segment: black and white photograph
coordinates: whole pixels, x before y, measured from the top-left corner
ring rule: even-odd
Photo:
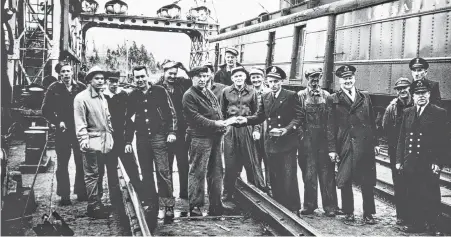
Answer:
[[[451,236],[451,81],[451,1],[447,0],[1,0],[1,193],[1,236]]]

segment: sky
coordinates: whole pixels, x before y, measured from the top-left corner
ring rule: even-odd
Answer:
[[[107,46],[111,48],[116,48],[116,45],[121,44],[128,39],[129,43],[136,41],[138,45],[144,44],[148,50],[153,53],[157,61],[162,61],[165,59],[170,59],[182,62],[185,65],[189,65],[190,40],[188,36],[184,34],[178,33],[143,31],[131,30],[125,30],[102,28],[92,28],[87,33],[87,53],[89,54],[93,47],[92,42],[95,41],[96,48],[98,48],[101,54],[105,52]],[[214,19],[218,19],[221,28],[253,18],[265,11],[263,7],[270,13],[279,9],[279,0],[197,0],[199,5],[205,5],[210,8]],[[173,3],[173,0],[124,0],[128,5],[128,15],[156,16],[156,11],[162,6]],[[182,8],[181,15],[185,16],[189,9],[196,6],[195,0],[182,0],[177,4]],[[98,13],[104,13],[104,5],[108,0],[97,0],[99,7]]]

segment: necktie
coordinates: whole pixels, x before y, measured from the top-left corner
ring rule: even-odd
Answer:
[[[352,102],[354,102],[353,93],[352,95],[352,90],[348,90],[349,95]]]
[[[420,106],[417,111],[417,117],[420,117],[421,116],[422,108],[421,106]]]

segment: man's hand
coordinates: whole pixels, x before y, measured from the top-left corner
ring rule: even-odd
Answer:
[[[289,131],[285,128],[280,128],[281,134],[280,136],[283,136]]]
[[[173,134],[169,134],[167,138],[167,142],[172,143],[176,141],[176,136]]]
[[[125,147],[125,153],[132,153],[133,151],[132,145],[131,144],[127,144]]]
[[[228,125],[228,123],[226,121],[222,120],[217,120],[215,121],[214,122],[215,126],[217,127],[224,128],[222,127],[227,127]]]
[[[338,162],[340,161],[339,158],[338,154],[335,152],[330,152],[329,155],[330,160],[333,162]]]
[[[395,166],[397,170],[400,170],[401,168],[401,163],[397,163]]]
[[[258,131],[254,131],[252,135],[253,135],[253,139],[255,140],[259,140],[261,136],[261,135]]]
[[[87,151],[89,148],[89,139],[84,139],[86,140],[82,140],[80,143],[80,149],[83,151]]]
[[[240,116],[239,115],[236,119],[237,123],[240,124],[246,124],[248,122],[246,117]]]
[[[439,174],[441,171],[441,169],[438,165],[434,164],[432,166],[432,170],[435,174]]]
[[[62,120],[59,125],[59,129],[60,128],[62,132],[66,132],[65,131],[67,128],[64,122]]]

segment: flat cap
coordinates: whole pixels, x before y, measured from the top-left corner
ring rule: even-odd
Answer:
[[[66,65],[71,66],[72,66],[69,62],[65,61],[60,61],[55,67],[55,72],[59,74],[61,69],[63,66],[68,66]]]
[[[238,50],[234,48],[226,48],[225,51],[225,53],[230,53],[236,56],[238,55]]]
[[[356,68],[354,66],[347,64],[342,66],[341,66],[335,71],[336,76],[341,78],[354,75],[356,71]]]
[[[279,79],[283,79],[282,80],[286,78],[286,72],[285,74],[284,70],[277,66],[271,66],[266,69],[266,77],[271,77]]]
[[[108,71],[107,74],[106,79],[110,80],[114,80],[113,81],[115,80],[118,81],[120,78],[120,71]]]
[[[264,69],[259,67],[252,67],[249,73],[250,75],[257,74],[258,74],[264,77],[265,73]]]
[[[426,70],[428,69],[429,65],[429,64],[425,59],[421,58],[415,58],[411,60],[409,64],[409,68],[412,70],[419,69],[417,68],[422,68]]]
[[[412,94],[421,92],[425,92],[430,91],[430,86],[428,82],[424,80],[419,80],[412,82],[412,83],[410,87],[410,93]]]
[[[231,75],[233,75],[238,72],[240,72],[240,71],[245,73],[248,78],[249,76],[249,74],[246,69],[242,66],[237,66],[231,69]]]
[[[161,63],[163,70],[167,70],[171,68],[176,68],[180,67],[181,63],[180,62],[176,62],[172,60],[164,60],[162,64]]]
[[[211,72],[214,73],[214,67],[212,63],[210,62],[206,62],[203,66],[208,68],[208,70],[209,68]]]
[[[410,87],[411,85],[411,83],[409,79],[404,77],[400,77],[395,83],[394,88],[396,89],[400,87]]]
[[[311,76],[318,74],[322,74],[323,72],[322,73],[322,68],[318,66],[316,67],[310,67],[305,70],[304,74],[307,79],[310,75]]]
[[[197,66],[199,67],[195,67],[189,71],[188,76],[190,77],[199,76],[201,72],[202,73],[207,73],[208,71],[208,67],[204,66]]]

